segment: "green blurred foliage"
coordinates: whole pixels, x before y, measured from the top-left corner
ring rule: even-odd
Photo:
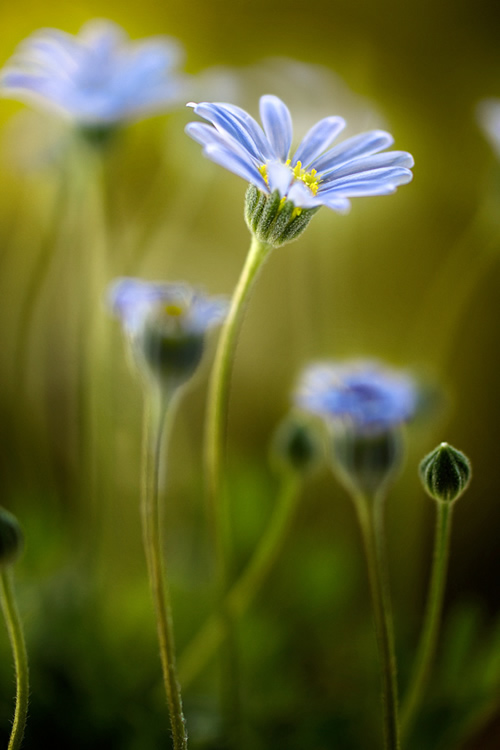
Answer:
[[[356,199],[347,218],[322,209],[299,241],[275,252],[264,269],[248,309],[235,363],[229,422],[228,462],[238,570],[244,567],[264,529],[277,494],[277,481],[267,465],[268,444],[275,426],[287,410],[295,378],[306,361],[322,357],[375,356],[415,370],[433,389],[438,383],[445,395],[442,408],[409,431],[407,467],[388,500],[388,534],[401,684],[405,686],[418,633],[432,546],[433,507],[419,487],[416,470],[422,456],[443,439],[466,451],[474,466],[473,484],[455,512],[445,623],[437,667],[412,749],[455,750],[485,750],[498,746],[500,649],[498,595],[499,554],[498,399],[499,167],[474,118],[477,100],[500,95],[499,18],[498,5],[486,2],[330,2],[200,2],[181,3],[53,2],[49,5],[20,0],[0,12],[0,64],[37,27],[52,26],[74,32],[90,17],[107,17],[123,25],[133,38],[163,32],[178,37],[186,47],[186,69],[196,77],[198,99],[210,98],[229,74],[237,76],[237,102],[256,115],[260,93],[277,93],[289,102],[301,133],[322,115],[339,113],[364,128],[382,125],[395,135],[395,147],[414,153],[415,181],[389,197]],[[138,507],[142,394],[125,358],[119,329],[106,313],[101,294],[91,300],[94,322],[106,346],[97,359],[86,359],[80,300],[89,294],[92,257],[105,245],[108,261],[106,280],[125,274],[198,283],[212,293],[231,293],[250,241],[243,217],[244,183],[205,159],[182,131],[192,114],[183,110],[128,126],[113,144],[104,164],[104,226],[64,127],[5,99],[0,103],[0,295],[0,383],[2,503],[21,519],[28,546],[15,572],[32,667],[32,698],[25,747],[36,748],[43,736],[55,747],[143,750],[164,745],[168,730],[139,527]],[[351,505],[326,471],[306,481],[300,511],[279,561],[239,630],[245,747],[326,750],[381,746],[377,662],[361,548]],[[209,614],[213,596],[211,547],[203,497],[201,452],[205,395],[212,345],[201,373],[182,402],[175,424],[165,496],[165,532],[177,640],[180,654]],[[103,428],[98,449],[106,487],[98,498],[88,498],[82,473],[78,392],[97,379]],[[192,749],[220,748],[216,667],[213,661],[184,695]],[[49,248],[50,268],[29,334],[21,378],[18,367],[22,311],[39,258]],[[6,637],[0,639],[0,741],[6,741],[12,706],[11,658]],[[333,71],[343,84],[319,67],[300,80],[299,69],[261,60],[279,55]]]

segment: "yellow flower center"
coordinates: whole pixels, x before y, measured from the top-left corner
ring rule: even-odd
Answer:
[[[319,186],[319,177],[317,173],[317,170],[313,169],[309,172],[302,168],[302,164],[299,160],[292,171],[294,175],[295,179],[301,180],[311,191],[315,195],[317,194]],[[289,165],[291,160],[287,160],[286,164]]]
[[[294,179],[302,181],[311,191],[313,195],[316,195],[318,191],[320,179],[318,175],[317,170],[313,169],[309,172],[302,168],[302,164],[299,160],[292,169]],[[268,186],[269,186],[267,168],[267,164],[263,164],[258,168],[260,173]],[[291,166],[291,159],[286,160],[286,166]]]
[[[164,311],[168,316],[176,318],[181,317],[185,312],[184,308],[180,304],[170,303],[164,306]]]

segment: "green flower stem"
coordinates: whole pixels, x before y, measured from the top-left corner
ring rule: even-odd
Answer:
[[[160,519],[159,489],[163,435],[169,434],[174,411],[175,398],[165,398],[156,393],[157,397],[146,405],[143,441],[143,462],[142,507],[143,538],[151,588],[155,610],[161,662],[171,724],[174,750],[187,750],[187,737],[180,688],[177,676],[172,616],[165,566],[162,553],[162,539]]]
[[[222,479],[225,437],[232,367],[237,340],[247,302],[258,273],[272,246],[253,237],[247,257],[230,304],[229,311],[220,335],[209,387],[205,440],[205,453],[206,487],[215,553],[217,609],[224,619],[227,636],[227,648],[221,656],[221,707],[225,716],[226,732],[232,747],[238,747],[242,740],[239,735],[240,719],[240,705],[238,688],[236,639],[231,619],[224,608],[224,599],[227,592],[232,553],[231,548],[230,518],[229,507]]]
[[[227,636],[227,620],[234,622],[243,616],[266,580],[280,553],[294,517],[298,499],[300,495],[301,479],[299,475],[291,471],[283,474],[280,490],[275,509],[265,532],[262,537],[258,546],[241,575],[231,588],[224,600],[225,618],[219,613],[212,615],[187,647],[180,660],[179,669],[180,678],[184,686],[191,684]]]
[[[22,298],[19,317],[18,332],[16,338],[16,349],[14,353],[14,380],[19,397],[23,397],[29,365],[30,340],[36,312],[44,288],[53,265],[57,241],[61,223],[61,215],[65,213],[69,189],[67,182],[67,170],[63,164],[58,178],[58,183],[55,189],[52,205],[45,229],[33,267],[29,270],[25,285],[25,292]]]
[[[27,655],[22,626],[15,598],[11,572],[3,568],[0,573],[0,598],[14,657],[16,676],[16,706],[11,734],[7,750],[17,750],[21,747],[26,723],[29,697],[29,679]]]
[[[383,704],[384,737],[386,750],[400,750],[399,732],[397,678],[393,636],[392,617],[387,579],[385,555],[384,524],[383,520],[384,498],[383,493],[378,493],[374,498],[357,495],[353,497],[362,536],[368,572],[381,672]]]
[[[207,491],[210,508],[219,586],[225,591],[229,548],[229,515],[222,484],[223,458],[231,372],[236,344],[246,304],[258,273],[272,246],[253,237],[248,255],[232,299],[229,311],[220,335],[209,387],[205,443],[205,459],[207,479]]]
[[[410,732],[417,712],[421,704],[427,682],[435,655],[443,603],[449,553],[449,544],[451,528],[452,508],[452,503],[437,502],[437,514],[433,561],[425,616],[414,666],[412,678],[403,703],[401,715],[402,733],[405,738]]]
[[[114,437],[108,416],[110,398],[111,365],[108,316],[103,313],[105,292],[109,274],[110,252],[106,211],[105,158],[106,154],[81,141],[76,154],[78,172],[74,177],[79,181],[81,196],[79,223],[79,243],[75,266],[76,277],[73,282],[78,288],[76,299],[77,306],[78,358],[76,407],[79,419],[78,442],[80,469],[80,488],[82,504],[80,510],[84,515],[85,528],[89,524],[93,528],[97,547],[104,546],[103,531],[103,515],[106,511],[105,499],[109,500],[112,496],[114,484],[112,480]]]

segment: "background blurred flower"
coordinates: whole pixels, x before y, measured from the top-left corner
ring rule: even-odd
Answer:
[[[500,99],[491,98],[480,101],[477,106],[477,120],[483,132],[490,144],[495,150],[497,157],[500,157]]]
[[[56,29],[43,29],[35,32],[20,44],[17,51],[3,69],[0,79],[0,91],[4,96],[17,99],[55,111],[83,126],[109,126],[166,110],[176,104],[183,95],[186,78],[176,70],[182,58],[181,46],[176,40],[168,37],[158,37],[139,42],[131,42],[121,28],[111,21],[96,19],[83,26],[78,35],[74,36]]]
[[[293,133],[291,116],[287,107],[278,97],[267,95],[260,98],[260,112],[264,129],[241,108],[229,104],[204,102],[191,105],[196,113],[212,124],[189,123],[185,131],[201,144],[205,155],[222,166],[247,180],[264,193],[271,193],[276,190],[297,207],[307,209],[324,205],[338,211],[347,211],[350,206],[349,197],[392,193],[400,185],[412,180],[413,159],[409,153],[399,151],[378,153],[393,144],[393,137],[385,131],[375,130],[353,137],[330,149],[330,145],[346,124],[342,117],[325,117],[309,130],[292,157],[290,153]]]
[[[130,341],[135,360],[139,368],[163,380],[168,380],[169,384],[183,382],[191,376],[199,364],[203,351],[206,331],[221,322],[226,314],[227,304],[223,298],[209,298],[197,292],[186,284],[176,283],[148,282],[131,278],[123,278],[113,282],[108,293],[111,310],[120,318],[125,332]]]
[[[355,361],[342,364],[337,362],[316,364],[307,368],[301,378],[296,397],[297,404],[305,410],[319,415],[327,420],[339,420],[347,423],[357,432],[364,434],[374,434],[386,431],[407,421],[413,416],[417,408],[418,394],[415,383],[408,375],[385,368],[376,362]]]

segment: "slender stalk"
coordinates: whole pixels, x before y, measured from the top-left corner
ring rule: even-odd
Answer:
[[[452,503],[437,502],[437,514],[433,561],[426,610],[411,680],[402,707],[402,732],[404,737],[408,736],[423,698],[427,682],[435,655],[443,604],[448,562],[452,512]]]
[[[269,244],[260,241],[253,237],[247,258],[232,298],[229,311],[220,335],[209,387],[205,441],[205,460],[207,480],[207,490],[210,507],[213,530],[218,578],[224,588],[227,574],[227,557],[229,540],[228,525],[228,513],[222,485],[223,456],[231,372],[236,344],[247,301],[257,275],[271,248]]]
[[[231,619],[224,608],[224,598],[227,592],[231,559],[230,514],[222,480],[224,447],[232,365],[238,336],[248,299],[259,270],[272,247],[252,236],[250,249],[231,301],[230,308],[220,335],[209,387],[204,452],[208,501],[215,552],[217,605],[221,615],[225,620],[227,636],[227,650],[221,656],[221,700],[229,744],[234,747],[241,746],[242,738],[238,737],[240,719],[237,668],[237,652],[236,639]]]
[[[187,750],[187,737],[180,688],[177,676],[172,616],[165,565],[162,553],[162,538],[160,520],[159,491],[163,434],[169,432],[170,424],[173,414],[174,400],[159,397],[156,402],[147,405],[145,409],[145,423],[143,441],[143,474],[142,507],[143,536],[151,588],[155,610],[162,669],[170,717],[174,750]]]
[[[383,528],[383,518],[384,496],[379,492],[375,498],[368,498],[362,495],[354,495],[353,497],[361,532],[367,565],[373,610],[374,621],[378,647],[381,673],[383,705],[384,737],[386,750],[400,750],[398,711],[397,677],[393,637],[392,618],[385,563],[385,546]]]
[[[17,750],[21,747],[26,723],[29,697],[29,678],[27,654],[22,625],[15,598],[11,572],[3,568],[0,573],[0,598],[14,657],[16,677],[16,706],[11,734],[7,750]]]
[[[278,498],[274,512],[257,548],[240,576],[231,588],[224,600],[225,619],[219,612],[212,615],[187,647],[180,660],[179,669],[180,678],[184,686],[190,684],[205,666],[211,657],[227,636],[227,618],[234,622],[243,616],[259,591],[279,556],[294,516],[301,484],[299,474],[288,472],[283,476]]]
[[[29,269],[25,285],[25,292],[22,296],[14,357],[14,372],[15,382],[19,397],[24,395],[23,391],[26,385],[26,376],[29,371],[28,362],[28,357],[30,349],[30,338],[37,308],[53,264],[58,235],[61,223],[61,215],[64,215],[68,196],[68,190],[66,170],[63,166],[58,177],[58,184],[55,188],[53,202],[50,208],[50,213],[33,267]]]

